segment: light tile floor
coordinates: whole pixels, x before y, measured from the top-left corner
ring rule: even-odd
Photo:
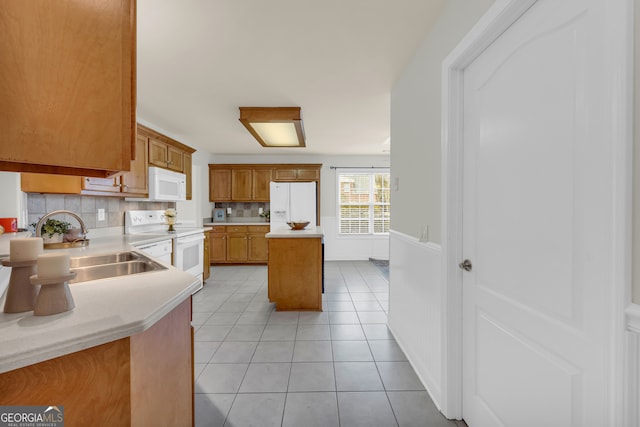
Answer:
[[[195,406],[196,426],[223,426],[350,427],[354,426],[381,427],[395,426],[462,427],[465,423],[446,420],[437,410],[403,353],[386,326],[388,306],[388,280],[381,269],[367,261],[325,262],[325,292],[323,296],[323,312],[276,312],[267,297],[267,270],[265,266],[232,266],[212,267],[212,274],[205,286],[193,299],[193,324],[195,328]]]

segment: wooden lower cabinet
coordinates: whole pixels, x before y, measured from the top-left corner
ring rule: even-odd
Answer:
[[[204,243],[203,258],[203,280],[209,279],[210,275],[210,235],[209,231],[204,233],[205,238]]]
[[[187,299],[147,330],[135,335],[4,373],[0,375],[0,405],[64,405],[65,426],[145,426],[154,425],[193,426],[193,385],[191,307],[191,300]]]
[[[322,311],[322,238],[268,238],[268,299],[276,304],[276,310],[299,310]]]
[[[232,232],[227,234],[227,261],[232,262],[247,262],[247,236],[246,232]]]
[[[269,231],[269,225],[259,225],[253,226],[241,225],[239,226],[214,226],[209,236],[210,238],[209,247],[211,264],[266,264],[268,257],[268,249],[267,240],[265,236]]]

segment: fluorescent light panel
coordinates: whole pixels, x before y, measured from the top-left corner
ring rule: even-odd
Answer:
[[[300,107],[240,107],[240,120],[243,124],[256,139],[260,144],[266,147],[305,147],[305,140],[300,111]]]

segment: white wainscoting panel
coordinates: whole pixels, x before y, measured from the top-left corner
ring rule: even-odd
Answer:
[[[337,234],[337,218],[334,216],[321,216],[321,225],[324,231],[325,257],[325,261],[356,260],[367,260],[370,258],[385,260],[389,260],[389,236],[383,236],[342,237]]]
[[[388,325],[400,346],[423,383],[437,407],[441,407],[442,334],[441,325],[442,308],[441,303],[441,248],[437,244],[420,242],[416,238],[391,230],[390,237],[390,273]]]

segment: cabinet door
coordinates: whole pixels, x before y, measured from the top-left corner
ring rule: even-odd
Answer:
[[[210,262],[211,264],[210,257],[210,232],[204,232],[204,237],[205,235],[203,256],[204,260],[203,265],[203,281],[210,277]]]
[[[105,171],[126,171],[130,168],[131,152],[135,137],[135,0],[93,0],[88,7],[87,2],[33,0],[2,0],[0,8],[0,19],[2,23],[0,74],[0,116],[2,120],[2,149],[0,153],[0,169],[27,172],[51,172],[106,177]]]
[[[227,233],[227,261],[232,262],[247,262],[247,251],[248,241],[246,233]]]
[[[120,193],[121,189],[120,184],[120,178],[119,176],[115,178],[103,178],[85,177],[82,181],[82,191],[90,191],[112,193]]]
[[[319,169],[298,169],[297,172],[297,179],[300,180],[316,180],[320,178],[320,173]]]
[[[256,169],[253,171],[252,200],[255,201],[270,201],[270,183],[272,179],[272,169]]]
[[[155,166],[166,168],[168,160],[167,157],[167,144],[162,141],[156,139],[150,136],[149,141],[149,164]]]
[[[138,135],[136,143],[136,157],[131,163],[131,169],[129,172],[122,174],[122,190],[127,196],[132,195],[148,196],[148,138],[140,135]]]
[[[231,201],[231,169],[210,169],[209,179],[210,201],[216,202]]]
[[[177,172],[183,173],[183,151],[178,148],[174,147],[170,145],[167,145],[167,163],[164,167]]]
[[[252,201],[252,169],[232,169],[232,201]]]
[[[276,169],[274,175],[275,180],[282,181],[293,181],[297,179],[297,173],[296,169]]]
[[[248,261],[261,262],[267,262],[268,258],[268,243],[264,233],[250,233],[248,236],[248,256],[247,254]]]
[[[183,152],[183,169],[182,173],[184,173],[186,177],[186,199],[191,201],[192,197],[192,153]]]
[[[222,262],[226,261],[227,246],[226,241],[226,233],[215,233],[211,232],[209,238],[210,236],[209,246],[210,252],[209,254],[211,263]]]

